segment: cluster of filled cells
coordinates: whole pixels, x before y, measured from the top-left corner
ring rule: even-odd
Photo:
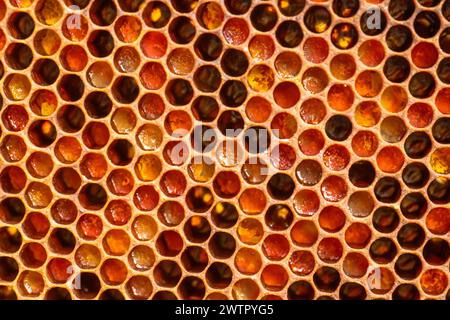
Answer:
[[[358,299],[373,298],[404,299],[449,298],[450,166],[450,28],[450,0],[282,0],[274,1],[229,0],[217,1],[199,0],[0,0],[1,97],[0,148],[0,299]]]

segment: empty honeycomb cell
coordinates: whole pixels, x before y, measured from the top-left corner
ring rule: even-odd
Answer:
[[[450,36],[450,30],[449,28],[445,28],[441,33],[439,37],[439,45],[442,50],[446,53],[449,53],[450,49],[449,47],[450,43],[449,44]]]
[[[49,236],[48,240],[48,244],[51,250],[56,253],[65,255],[70,254],[74,250],[76,241],[75,237],[71,231],[67,229],[63,228],[55,228]]]
[[[408,88],[411,95],[417,98],[427,98],[431,96],[435,90],[435,86],[436,86],[434,78],[432,75],[426,72],[420,72],[413,75],[409,82]],[[440,74],[438,70],[438,76]]]
[[[125,299],[122,293],[116,289],[107,289],[101,293],[98,299],[101,300],[114,300],[112,301],[121,300],[125,300]]]
[[[433,203],[440,204],[445,204],[449,202],[450,202],[450,192],[449,188],[450,184],[448,179],[444,177],[438,177],[432,181],[429,185],[427,189],[427,193],[428,197]]]

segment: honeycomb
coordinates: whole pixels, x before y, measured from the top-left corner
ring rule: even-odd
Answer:
[[[1,100],[0,151],[0,299],[395,299],[450,299],[449,281],[450,181],[450,0],[148,0],[0,0]]]

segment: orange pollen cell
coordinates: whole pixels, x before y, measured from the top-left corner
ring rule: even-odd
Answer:
[[[176,300],[184,299],[331,300],[450,300],[449,273],[450,181],[450,0],[253,0],[0,0],[0,49],[3,53],[0,65],[0,300]]]

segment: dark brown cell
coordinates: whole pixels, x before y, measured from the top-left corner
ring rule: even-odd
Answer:
[[[278,17],[277,10],[272,5],[268,4],[261,4],[253,8],[250,16],[250,20],[255,29],[262,32],[267,32],[273,29],[278,21]]]
[[[420,300],[420,293],[416,286],[414,284],[404,283],[396,287],[392,294],[392,299],[395,300]]]
[[[219,96],[223,104],[229,107],[237,107],[243,104],[247,97],[247,90],[245,86],[241,81],[235,80],[227,80],[221,87]]]
[[[423,248],[423,256],[426,262],[431,265],[441,265],[447,262],[450,256],[450,247],[448,241],[440,238],[432,238],[426,242]]]
[[[372,217],[372,221],[374,228],[380,232],[385,233],[390,233],[394,231],[398,227],[400,220],[399,216],[396,210],[391,207],[387,207],[383,206],[376,209]]]
[[[340,23],[335,25],[331,33],[331,41],[335,47],[342,50],[349,49],[356,45],[358,38],[358,32],[354,25],[347,23]]]
[[[435,140],[440,143],[445,144],[450,144],[450,117],[441,117],[436,120],[433,125],[432,130],[432,135],[434,139]]]
[[[332,6],[333,12],[339,16],[339,17],[346,18],[354,16],[357,12],[360,6],[359,1],[355,0],[333,0]]]
[[[431,96],[435,90],[436,84],[434,78],[430,73],[426,72],[419,72],[412,76],[409,82],[408,88],[411,95],[417,98],[427,98]],[[439,66],[437,72],[438,76],[443,74],[439,72]],[[449,84],[450,82],[450,75],[449,77]]]
[[[293,48],[299,45],[303,39],[303,32],[300,25],[296,21],[285,21],[278,25],[275,35],[278,42],[282,47]]]
[[[377,11],[372,10],[374,9],[370,9],[366,11],[361,15],[360,23],[360,27],[363,32],[364,33],[369,36],[376,36],[382,33],[385,29],[387,25],[387,20],[386,15],[383,10]],[[375,12],[379,13],[379,20],[377,20],[377,24],[374,25],[374,22],[373,17]]]
[[[398,55],[389,57],[386,61],[383,68],[383,72],[386,78],[390,81],[396,83],[400,83],[406,80],[410,73],[410,64],[406,58]]]
[[[100,26],[107,26],[113,23],[116,17],[117,13],[117,7],[113,1],[103,0],[95,0],[89,10],[90,17],[94,23]]]
[[[415,6],[414,1],[410,0],[394,0],[389,2],[388,10],[391,17],[392,17],[396,20],[400,21],[404,21],[410,18],[414,12],[415,10]]]
[[[207,66],[202,66],[198,68],[194,74],[193,78],[196,88],[202,92],[211,93],[217,90],[220,86],[222,80],[221,75],[219,71],[216,67],[209,65],[205,65]]]
[[[433,203],[440,204],[445,204],[450,202],[450,180],[444,177],[437,177],[428,185],[427,192],[428,197]]]
[[[395,52],[402,52],[407,50],[411,46],[413,39],[412,33],[408,27],[401,25],[395,25],[388,30],[386,34],[386,43],[389,48],[390,49]]]
[[[339,292],[339,298],[343,300],[365,300],[367,295],[365,288],[360,284],[355,282],[346,282],[340,287]]]
[[[425,186],[429,179],[430,175],[429,171],[425,165],[419,162],[413,162],[404,167],[402,174],[402,179],[405,184],[410,188],[416,189],[421,188]]]
[[[7,65],[16,70],[22,70],[27,68],[31,64],[33,59],[33,55],[32,51],[28,45],[19,43],[14,43],[9,45],[6,49],[5,54],[5,61]]]
[[[339,141],[343,141],[348,138],[352,131],[352,124],[348,117],[341,115],[334,115],[329,118],[325,126],[325,131],[328,137],[333,140]]]
[[[353,278],[359,278],[365,275],[368,269],[369,265],[367,258],[363,255],[357,252],[349,252],[344,259],[343,264],[343,269],[346,275]]]

